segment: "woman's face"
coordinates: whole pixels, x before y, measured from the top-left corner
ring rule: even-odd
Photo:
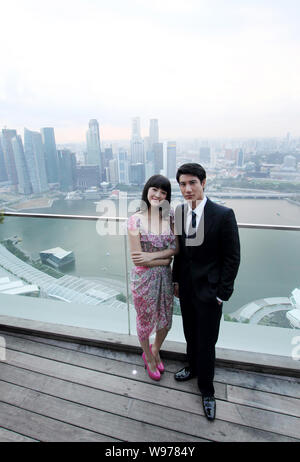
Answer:
[[[160,203],[166,200],[167,194],[167,192],[159,188],[153,187],[151,187],[148,189],[147,198],[151,206],[156,207],[160,205]]]

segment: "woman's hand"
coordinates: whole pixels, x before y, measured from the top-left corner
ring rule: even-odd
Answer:
[[[131,257],[134,264],[138,266],[141,266],[146,265],[152,262],[153,258],[153,256],[151,256],[151,252],[143,252],[135,251],[131,253]]]
[[[174,284],[173,282],[174,288],[174,296],[177,298],[179,298],[179,285],[176,281]]]

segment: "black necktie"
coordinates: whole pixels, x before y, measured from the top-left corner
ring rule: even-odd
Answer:
[[[192,213],[192,218],[190,226],[189,225],[188,236],[190,238],[194,238],[196,235],[196,223],[197,215],[193,210]]]
[[[193,210],[192,213],[192,226],[194,230],[196,227],[196,221],[197,215]]]

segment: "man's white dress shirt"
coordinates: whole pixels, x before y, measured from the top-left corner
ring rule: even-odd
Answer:
[[[188,235],[192,219],[192,212],[196,213],[196,229],[198,228],[204,209],[205,205],[207,201],[207,197],[205,195],[203,199],[203,200],[198,202],[199,203],[193,211],[191,207],[190,204],[191,201],[187,202],[188,208],[185,229],[186,234]],[[223,301],[217,297],[216,297],[218,301],[222,303]],[[195,231],[194,229],[193,232]]]
[[[191,201],[187,202],[188,208],[185,229],[186,234],[188,235],[189,228],[191,224],[192,216],[192,212],[196,213],[196,229],[197,229],[201,219],[204,209],[205,205],[207,201],[207,197],[205,195],[203,199],[203,200],[198,202],[199,203],[195,209],[193,211],[190,205]]]

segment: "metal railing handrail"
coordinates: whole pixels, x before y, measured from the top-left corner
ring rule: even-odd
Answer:
[[[4,217],[5,216],[21,217],[34,218],[42,218],[65,219],[72,219],[89,220],[94,221],[98,220],[107,221],[120,221],[122,222],[127,220],[127,217],[109,217],[105,216],[87,215],[55,214],[28,213],[20,212],[6,212],[7,211],[3,212]]]
[[[12,212],[4,211],[2,215],[7,216],[17,217],[38,218],[63,219],[74,219],[94,221],[100,220],[101,221],[110,221],[125,222],[127,219],[127,217],[111,217],[107,216],[87,215],[55,214],[28,213],[20,212]],[[291,231],[300,231],[300,226],[292,225],[284,225],[264,224],[242,223],[238,223],[238,228],[261,229],[269,229]]]

